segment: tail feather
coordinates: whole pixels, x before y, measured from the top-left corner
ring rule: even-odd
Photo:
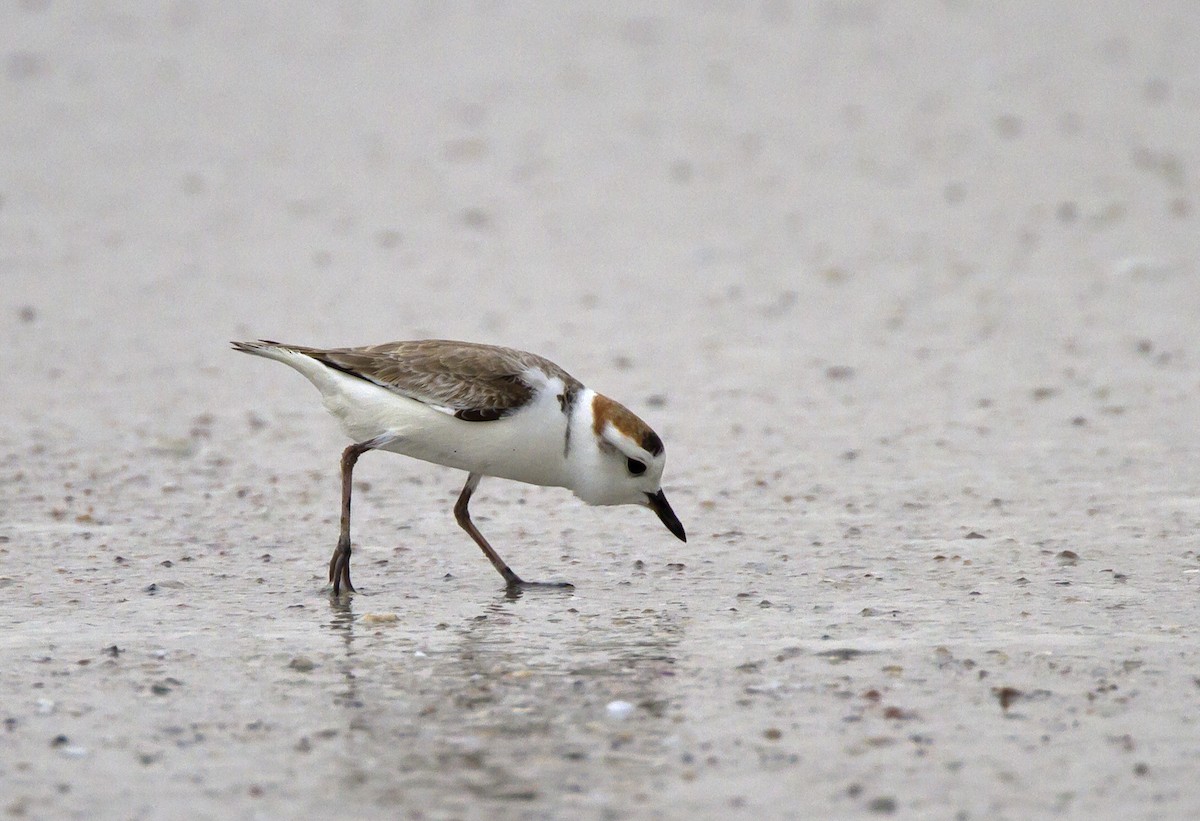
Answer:
[[[256,341],[231,341],[231,346],[238,351],[261,356],[269,356],[266,349],[285,349],[289,347],[280,343],[269,340],[258,340]]]
[[[336,395],[338,391],[335,372],[308,354],[316,349],[301,346],[289,345],[269,340],[232,341],[231,345],[235,350],[257,356],[278,361],[298,371],[317,387],[325,397]]]

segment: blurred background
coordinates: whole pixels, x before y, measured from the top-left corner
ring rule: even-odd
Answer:
[[[1120,323],[1097,344],[1181,346],[1197,311],[1195,175],[1200,96],[1196,16],[1187,2],[1079,4],[941,2],[901,6],[867,0],[695,4],[365,3],[226,5],[189,0],[158,4],[20,2],[5,4],[0,167],[0,272],[10,379],[22,385],[8,431],[81,426],[82,391],[90,420],[120,423],[134,391],[166,406],[229,403],[253,381],[285,385],[221,350],[227,337],[262,336],[318,345],[359,344],[426,335],[486,340],[541,351],[591,380],[597,372],[621,389],[669,395],[729,417],[728,392],[822,381],[827,365],[875,368],[902,392],[924,367],[913,351],[954,353],[1003,383],[1009,369],[1070,338],[1085,346],[1097,324]],[[791,420],[811,383],[770,414]]]

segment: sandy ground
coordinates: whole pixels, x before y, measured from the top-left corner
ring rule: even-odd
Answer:
[[[0,403],[0,811],[13,818],[960,818],[964,819],[1200,817],[1200,353],[1196,346],[1200,301],[1200,16],[1191,2],[698,3],[508,4],[106,3],[21,0],[0,8]],[[644,510],[587,508],[564,491],[485,482],[473,505],[478,523],[522,575],[575,581],[575,592],[510,597],[450,514],[462,475],[381,453],[360,462],[355,598],[338,605],[321,588],[336,534],[338,432],[307,383],[283,367],[229,352],[226,340],[261,336],[331,346],[437,335],[503,343],[544,353],[648,418],[668,442],[667,491],[692,538],[680,545]]]

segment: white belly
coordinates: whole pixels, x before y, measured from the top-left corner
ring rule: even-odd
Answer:
[[[385,435],[397,437],[382,449],[458,469],[538,485],[571,487],[563,454],[567,422],[553,391],[545,391],[534,402],[510,416],[490,422],[468,422],[360,379],[332,371],[326,371],[330,378],[319,384],[326,408],[338,419],[347,435],[358,442]]]

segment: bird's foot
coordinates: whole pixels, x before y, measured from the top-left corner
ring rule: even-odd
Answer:
[[[568,582],[550,582],[526,581],[514,576],[514,578],[509,580],[506,586],[507,593],[518,595],[527,591],[533,592],[542,591],[556,591],[560,592],[574,589],[574,585]]]
[[[348,538],[340,540],[331,558],[329,568],[329,580],[332,586],[331,591],[332,595],[336,597],[345,594],[356,592],[351,582],[350,573],[351,545]]]

